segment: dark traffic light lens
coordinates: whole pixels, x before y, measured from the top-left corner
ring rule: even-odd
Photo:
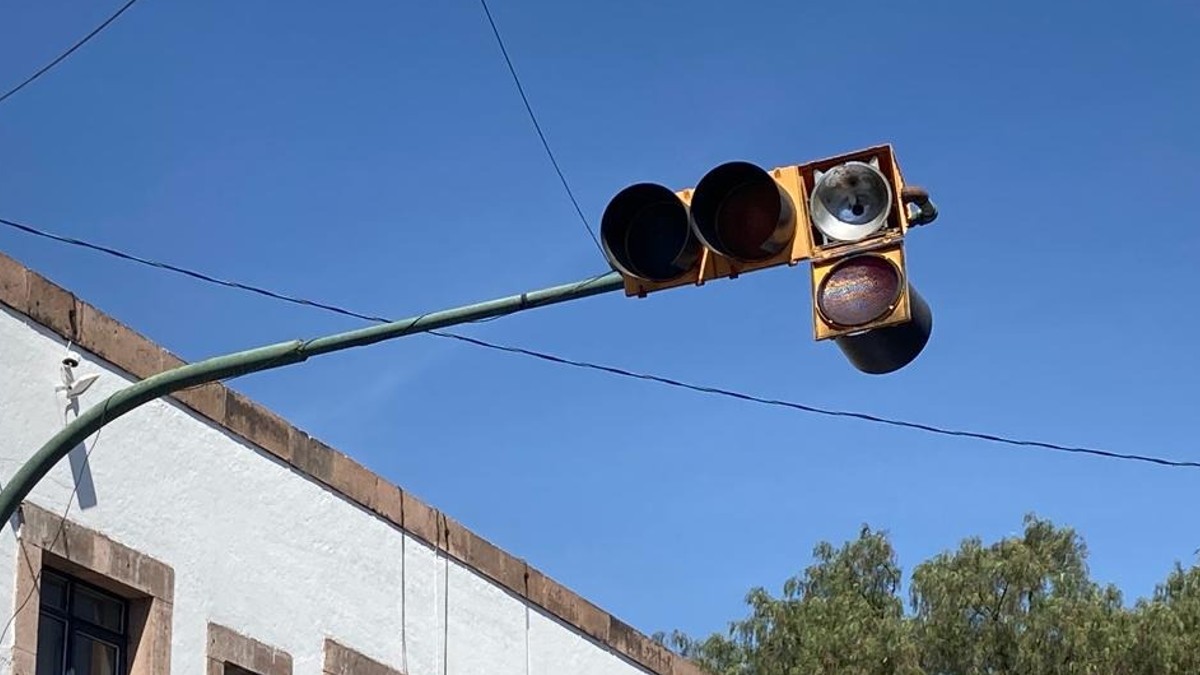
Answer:
[[[607,256],[614,266],[627,275],[653,282],[663,282],[676,279],[694,267],[701,253],[701,243],[692,235],[687,208],[675,194],[666,187],[654,184],[644,183],[627,187],[615,196],[606,209],[601,222],[601,240]]]
[[[902,284],[899,271],[892,263],[881,257],[873,255],[864,255],[848,259],[839,264],[822,280],[817,293],[817,306],[822,315],[832,323],[846,327],[863,326],[881,318],[895,306],[901,292]]]
[[[770,255],[774,252],[767,244],[772,241],[779,223],[781,206],[778,189],[773,180],[768,182],[758,181],[743,184],[733,189],[718,207],[715,225],[716,235],[722,246],[734,258],[752,260]]]
[[[767,171],[747,162],[730,162],[714,168],[703,177],[696,186],[691,205],[692,217],[697,236],[708,246],[722,255],[738,260],[751,262],[765,260],[778,253],[788,244],[794,231],[794,214],[789,198]]]
[[[657,202],[646,206],[635,214],[626,233],[626,246],[632,267],[643,277],[658,280],[674,278],[681,273],[677,261],[688,244],[690,233],[686,212],[677,203]]]

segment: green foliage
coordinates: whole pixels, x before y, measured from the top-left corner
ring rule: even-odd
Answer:
[[[1116,587],[1099,585],[1089,577],[1086,544],[1074,531],[1028,515],[1023,534],[986,545],[976,537],[964,540],[959,547],[919,564],[912,572],[907,614],[900,590],[903,574],[886,533],[863,527],[857,538],[837,548],[824,542],[814,548],[812,564],[800,575],[787,579],[778,598],[762,588],[751,589],[746,598],[750,615],[730,624],[729,632],[697,640],[678,632],[655,639],[716,675],[1180,675],[1200,673],[1200,566],[1186,569],[1178,564],[1152,597],[1126,608]]]
[[[1126,673],[1141,675],[1178,675],[1200,673],[1200,567],[1185,569],[1176,564],[1166,581],[1158,586],[1152,599],[1138,601],[1132,623],[1131,648],[1126,661]]]
[[[1044,673],[1048,675],[1116,672],[1119,634],[1111,630],[1114,617],[1120,614],[1120,594],[1113,588],[1100,588],[1088,578],[1085,545],[1073,532],[1034,518],[1027,518],[1024,537],[1003,540],[985,548],[978,539],[967,539],[954,554],[944,553],[914,569],[911,596],[923,670],[932,673]]]

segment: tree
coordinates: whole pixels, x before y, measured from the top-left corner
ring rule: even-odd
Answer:
[[[826,542],[814,547],[814,562],[798,576],[786,580],[779,598],[758,587],[748,593],[749,617],[731,623],[728,631],[698,641],[678,632],[657,639],[716,675],[1179,675],[1200,673],[1200,568],[1177,565],[1151,598],[1126,608],[1116,587],[1099,585],[1089,577],[1086,545],[1073,530],[1027,515],[1022,534],[986,545],[976,537],[915,567],[911,579],[908,615],[899,594],[902,573],[887,535],[864,526],[857,538],[837,548]]]
[[[1200,567],[1185,569],[1177,563],[1165,581],[1157,587],[1152,599],[1138,601],[1132,621],[1132,636],[1130,650],[1126,660],[1125,672],[1138,675],[1179,675],[1200,673]]]
[[[903,617],[903,601],[898,595],[902,574],[887,536],[864,527],[858,538],[837,549],[823,542],[814,549],[815,562],[799,576],[787,580],[778,599],[761,588],[752,589],[746,598],[751,610],[749,618],[732,623],[728,637],[715,635],[697,642],[677,633],[672,637],[672,646],[716,675],[905,675],[917,673],[917,653]]]
[[[955,553],[944,553],[914,569],[911,596],[923,672],[962,675],[1001,673],[1040,675],[1116,673],[1127,633],[1121,625],[1121,596],[1115,588],[1101,588],[1088,577],[1085,545],[1073,531],[1033,517],[1026,517],[1024,536],[1004,539],[986,548],[978,538],[966,539]]]

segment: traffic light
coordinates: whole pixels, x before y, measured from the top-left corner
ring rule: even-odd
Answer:
[[[694,188],[676,191],[654,183],[639,183],[621,190],[609,203],[601,219],[601,240],[606,256],[625,279],[626,295],[643,297],[650,293],[685,285],[700,285],[715,278],[733,278],[745,272],[802,261],[810,256],[810,242],[805,230],[803,189],[797,167],[779,168],[769,172],[749,162],[728,162],[709,171]]]
[[[928,223],[936,213],[923,192],[906,189],[891,146],[882,146],[806,164],[800,169],[809,196],[809,210],[814,244],[811,271],[813,302],[813,338],[834,341],[854,366],[865,373],[885,374],[907,366],[925,347],[933,328],[933,312],[910,281],[904,255],[904,237],[910,226]],[[915,217],[909,211],[908,202],[911,198],[919,207]]]
[[[857,369],[870,373],[888,373],[907,365],[923,350],[932,330],[932,312],[908,279],[902,239],[910,227],[930,222],[937,214],[924,191],[904,185],[892,147],[885,145],[822,160],[767,170],[743,160],[721,164],[706,173],[694,187],[676,191],[655,183],[639,183],[623,189],[609,202],[601,220],[601,239],[605,254],[625,280],[626,295],[644,297],[653,292],[725,278],[735,278],[745,272],[811,260],[814,337],[818,340],[832,339]],[[909,202],[918,210],[910,214]]]
[[[832,339],[855,367],[866,373],[883,374],[900,369],[916,358],[926,345],[932,330],[932,312],[908,278],[902,240],[876,248],[811,262],[815,336],[817,340]]]

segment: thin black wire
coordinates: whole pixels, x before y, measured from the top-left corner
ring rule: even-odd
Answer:
[[[408,665],[407,620],[407,590],[406,575],[408,562],[406,548],[407,536],[401,536],[401,568],[400,572],[401,580],[401,625],[402,673],[406,674],[410,672]]]
[[[529,100],[486,0],[480,0],[483,9],[490,26],[525,108],[545,151],[567,194],[579,218],[583,224],[596,247],[603,252],[602,248],[590,223],[584,214],[576,197],[550,146]]]
[[[430,334],[486,348],[526,356],[562,365],[603,372],[623,377],[648,381],[701,393],[726,397],[759,404],[782,407],[824,416],[848,418],[947,436],[975,439],[1016,446],[1032,447],[1049,450],[1098,456],[1108,458],[1153,463],[1161,466],[1200,468],[1200,462],[1172,460],[1151,456],[1121,453],[1087,447],[1062,445],[1040,441],[1024,440],[984,433],[951,429],[857,412],[827,409],[783,400],[766,398],[711,386],[700,385],[655,375],[647,374],[594,363],[573,360],[537,351],[495,343],[451,332],[432,330]]]
[[[23,232],[44,238],[92,250],[142,265],[178,273],[204,282],[236,289],[295,304],[313,307],[355,318],[378,322],[389,322],[385,318],[363,314],[327,304],[281,294],[262,288],[222,279],[182,267],[143,258],[109,247],[45,231],[32,226],[1,218],[0,223]]]
[[[0,95],[0,103],[2,103],[64,60],[112,23],[138,0],[128,0],[120,9],[63,53],[22,82],[2,95]]]
[[[449,532],[445,514],[441,514],[441,525],[444,535],[443,541],[446,547],[447,554],[442,556],[443,560],[443,592],[442,596],[443,606],[443,636],[441,674],[448,675],[448,659],[449,619],[449,560]]]
[[[947,428],[857,412],[829,409],[783,400],[766,398],[716,387],[695,384],[655,375],[632,371],[616,367],[574,360],[542,352],[487,341],[447,331],[431,330],[428,334],[488,349],[531,357],[548,362],[646,381],[705,394],[714,395],[765,405],[786,408],[819,415],[852,419],[946,436],[974,439],[1002,444],[1155,464],[1162,466],[1186,468],[1200,468],[1200,462],[1168,459],[1146,455],[1116,452],[1083,446],[1071,446],[1032,440],[1025,440],[992,434]],[[181,274],[210,283],[237,289],[296,304],[314,307],[343,315],[380,323],[391,322],[386,318],[357,312],[328,304],[290,296],[254,286],[219,279],[191,270],[134,256],[111,248],[48,232],[0,218],[0,223],[34,235],[69,244],[83,247],[148,266]]]

